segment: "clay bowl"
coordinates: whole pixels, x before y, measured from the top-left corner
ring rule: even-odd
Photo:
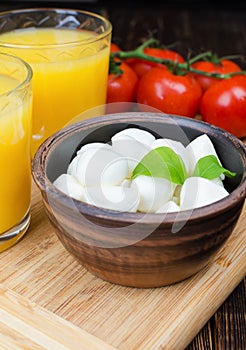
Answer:
[[[167,285],[186,279],[204,268],[227,240],[237,223],[244,204],[246,192],[246,150],[244,144],[237,138],[223,130],[200,121],[183,117],[165,115],[160,113],[142,113],[134,112],[130,113],[115,114],[102,116],[76,123],[65,128],[48,138],[40,147],[34,157],[32,166],[33,178],[41,192],[44,206],[49,219],[59,239],[66,249],[91,273],[107,281],[126,286],[149,288]],[[215,203],[190,211],[185,211],[181,214],[173,213],[165,214],[154,214],[119,212],[96,207],[71,198],[55,188],[52,182],[61,174],[65,172],[78,146],[90,142],[108,142],[113,134],[127,127],[133,126],[149,130],[157,136],[172,138],[182,142],[186,145],[189,141],[205,132],[211,139],[224,166],[236,172],[238,176],[226,180],[225,187],[230,192],[229,196]]]

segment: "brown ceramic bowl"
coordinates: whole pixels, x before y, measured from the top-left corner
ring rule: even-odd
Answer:
[[[76,123],[65,128],[50,137],[40,146],[33,160],[33,177],[41,192],[45,209],[58,237],[66,249],[86,268],[93,274],[107,281],[121,285],[137,287],[157,287],[175,283],[195,274],[205,266],[226,241],[232,232],[238,220],[244,204],[246,192],[246,150],[244,144],[237,138],[223,130],[205,123],[189,118],[165,115],[160,113],[132,113],[115,114],[102,116]],[[173,213],[165,214],[152,214],[119,212],[96,207],[71,198],[59,191],[52,183],[59,175],[65,172],[78,145],[96,141],[103,142],[108,142],[113,134],[127,127],[133,126],[149,130],[157,136],[173,138],[186,144],[191,140],[203,133],[208,134],[225,166],[237,173],[236,177],[226,180],[225,186],[230,193],[227,197],[215,203],[190,211],[185,211],[181,214]]]

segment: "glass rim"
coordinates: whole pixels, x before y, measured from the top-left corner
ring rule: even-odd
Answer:
[[[21,89],[22,89],[22,87],[31,82],[33,75],[33,71],[30,65],[25,61],[21,58],[17,56],[7,53],[0,52],[0,59],[1,61],[1,57],[7,57],[13,59],[18,62],[22,64],[26,69],[26,77],[13,88],[5,92],[0,94],[0,98],[6,96],[10,95],[12,93]]]
[[[39,7],[35,8],[28,8],[16,9],[12,10],[0,11],[0,18],[7,15],[12,15],[10,14],[16,15],[25,13],[44,12],[60,13],[83,14],[92,18],[95,18],[102,21],[105,25],[105,31],[99,34],[95,32],[98,35],[89,37],[88,39],[78,40],[68,42],[52,44],[31,44],[10,43],[0,40],[0,47],[11,48],[34,49],[42,49],[46,48],[49,49],[63,47],[69,47],[75,45],[80,45],[97,42],[106,37],[112,33],[112,23],[106,18],[99,14],[90,11],[77,9],[68,8],[50,7]],[[64,28],[69,30],[69,27],[64,27]],[[55,27],[46,27],[49,28],[57,28]],[[45,28],[44,26],[39,28]],[[60,30],[63,27],[59,27]],[[23,27],[18,29],[24,29]],[[9,30],[5,33],[10,32]],[[13,29],[17,30],[18,28]]]

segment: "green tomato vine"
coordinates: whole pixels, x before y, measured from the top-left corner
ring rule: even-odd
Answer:
[[[169,71],[177,75],[184,75],[189,72],[209,77],[222,79],[226,79],[236,75],[246,75],[246,71],[241,70],[236,72],[228,73],[224,74],[207,72],[198,70],[191,65],[200,60],[207,60],[215,64],[219,64],[222,59],[234,59],[242,56],[227,56],[220,58],[215,54],[210,51],[204,52],[199,54],[183,63],[176,62],[168,59],[164,59],[151,56],[144,53],[144,48],[150,47],[154,45],[157,46],[159,42],[155,38],[150,38],[143,43],[134,50],[126,51],[117,51],[110,53],[110,63],[109,72],[115,74],[122,74],[122,71],[120,67],[122,61],[130,58],[134,58],[143,59],[149,61],[166,65]]]

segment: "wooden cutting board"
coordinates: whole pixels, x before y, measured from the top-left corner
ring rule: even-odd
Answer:
[[[128,288],[111,284],[92,275],[69,254],[58,240],[45,214],[38,189],[33,183],[32,208],[32,217],[30,229],[24,238],[13,247],[0,254],[0,350],[39,350],[43,349],[54,350],[117,350],[180,350],[185,348],[246,274],[246,258],[245,254],[246,242],[246,205],[234,231],[230,238],[209,265],[196,275],[182,282],[166,287],[151,289]]]

